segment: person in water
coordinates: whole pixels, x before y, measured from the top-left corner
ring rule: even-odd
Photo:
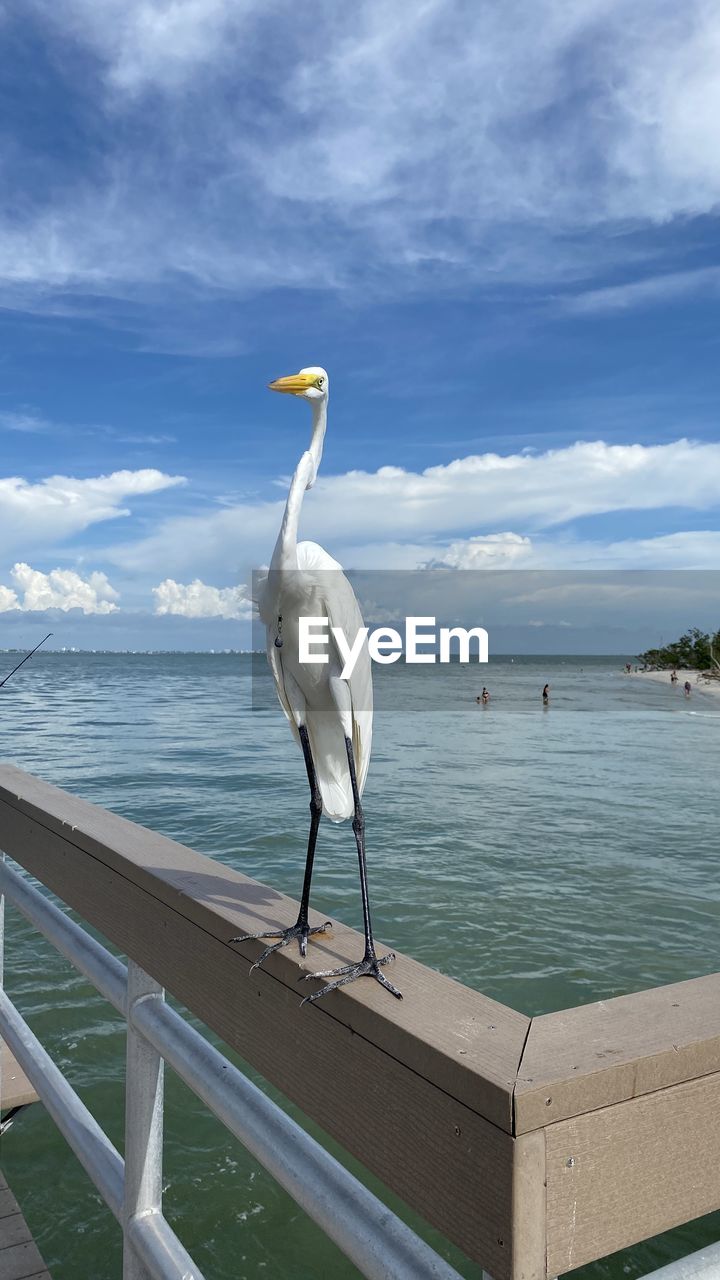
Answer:
[[[686,680],[684,686],[684,692],[686,697],[689,697],[691,693],[691,684],[689,680]]]
[[[481,700],[483,704],[487,704],[490,700],[490,696],[489,692],[486,687],[483,687],[482,695],[481,696]]]
[[[548,683],[543,686],[542,695],[543,704],[546,705],[549,703],[549,689],[550,687]]]
[[[678,677],[677,672],[673,669],[670,679],[673,684],[678,682]]]

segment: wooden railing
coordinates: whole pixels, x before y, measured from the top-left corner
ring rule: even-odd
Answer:
[[[346,962],[361,952],[362,938],[339,923],[316,942],[304,962],[292,947],[273,954],[263,970],[248,971],[261,943],[228,944],[233,936],[293,923],[298,909],[291,899],[189,849],[8,766],[0,767],[0,847],[142,967],[395,1192],[498,1280],[545,1280],[720,1207],[720,974],[531,1019],[399,954],[393,971],[406,999],[390,1002],[373,983],[357,983],[315,1004],[301,1007],[298,982],[307,970]]]

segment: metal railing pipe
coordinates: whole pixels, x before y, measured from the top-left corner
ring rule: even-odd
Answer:
[[[164,992],[161,986],[131,959],[128,966],[127,991],[128,1020],[127,1033],[125,1106],[125,1156],[123,1280],[148,1280],[149,1273],[130,1240],[129,1225],[132,1220],[162,1213],[163,1104],[164,1094],[164,1060],[161,1054],[136,1028],[132,1019],[132,1013],[139,1003],[164,1002]]]
[[[0,1037],[6,1040],[15,1058],[26,1074],[51,1117],[117,1219],[122,1221],[124,1171],[122,1158],[93,1116],[74,1091],[4,992],[0,990]]]
[[[720,1275],[720,1242],[719,1242],[663,1266],[656,1270],[644,1276],[641,1280],[717,1280]]]
[[[457,1272],[233,1065],[167,1005],[148,1000],[133,1007],[130,1022],[161,1052],[170,1066],[296,1202],[369,1280],[460,1280]]]
[[[202,1274],[163,1216],[159,1214],[147,1214],[130,1219],[127,1225],[127,1233],[132,1246],[154,1280],[205,1280]]]
[[[460,1280],[457,1272],[448,1264],[180,1016],[159,1000],[141,999],[128,1009],[128,969],[26,880],[24,876],[5,864],[0,870],[0,884],[9,899],[128,1020],[129,1033],[139,1032],[276,1180],[370,1280]],[[122,1202],[123,1161],[37,1041],[31,1037],[56,1077],[54,1087],[61,1097],[70,1096],[96,1130],[119,1163],[119,1179],[112,1204],[62,1121],[64,1104],[56,1113],[48,1101],[48,1091],[35,1068],[28,1069],[29,1054],[21,1052],[15,1054],[58,1126],[121,1222],[123,1217]],[[147,1232],[153,1248],[167,1249],[174,1234],[157,1212],[137,1213],[137,1206],[126,1211],[126,1233],[132,1241],[138,1233]],[[141,1254],[144,1264],[162,1280],[177,1274],[156,1269],[161,1263]]]
[[[0,892],[4,891],[8,899],[55,947],[67,959],[71,962],[122,1015],[126,1015],[127,993],[127,971],[125,966],[29,882],[26,877],[4,862],[0,861]]]

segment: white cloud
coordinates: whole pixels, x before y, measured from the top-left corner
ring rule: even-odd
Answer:
[[[6,612],[12,610],[19,609],[20,605],[15,591],[5,586],[0,584],[0,612]]]
[[[460,569],[512,568],[515,562],[526,558],[528,553],[532,550],[532,542],[529,537],[509,532],[475,536],[465,540],[452,542],[437,561],[428,562],[427,567],[444,567]]]
[[[39,415],[28,410],[19,411],[0,411],[0,429],[23,433],[36,433],[48,430],[51,424]]]
[[[202,618],[249,619],[252,615],[252,605],[244,586],[221,588],[208,585],[197,579],[188,584],[181,584],[169,578],[152,589],[156,601],[155,613],[159,615],[177,615],[189,618]]]
[[[663,302],[691,294],[706,293],[716,294],[720,289],[720,268],[712,267],[690,271],[665,274],[625,284],[588,291],[567,299],[563,304],[563,310],[577,314],[621,311],[634,307],[650,306],[658,302]]]
[[[679,440],[667,445],[610,445],[603,442],[582,443],[537,454],[483,455],[466,457],[416,474],[397,467],[320,477],[304,504],[300,535],[320,542],[349,566],[360,564],[358,558],[348,559],[347,550],[362,551],[364,563],[382,567],[386,544],[410,542],[426,549],[417,562],[435,559],[438,546],[468,535],[491,534],[509,528],[522,537],[594,515],[622,511],[645,511],[681,507],[692,510],[709,510],[720,505],[720,445]],[[226,576],[266,561],[275,543],[285,501],[244,503],[218,511],[167,519],[150,538],[106,550],[108,560],[137,572],[149,563],[172,575]],[[473,554],[519,554],[519,543],[476,543]]]
[[[184,477],[168,475],[152,468],[134,471],[123,470],[107,475],[81,479],[65,476],[53,476],[33,484],[20,477],[0,478],[0,554],[4,556],[17,551],[27,555],[30,549],[61,541],[86,529],[96,523],[129,515],[128,500],[155,493],[184,483]]]
[[[720,161],[715,122],[720,114],[720,11],[706,0],[655,0],[633,8],[620,0],[480,0],[471,6],[459,0],[357,0],[352,11],[319,1],[311,21],[303,9],[278,0],[34,0],[59,67],[66,65],[77,86],[77,48],[94,60],[84,79],[95,126],[107,122],[102,166],[61,187],[48,182],[52,205],[32,195],[31,212],[21,229],[9,219],[0,230],[0,275],[15,291],[16,306],[44,297],[38,287],[138,296],[188,279],[211,290],[254,290],[283,283],[332,288],[363,278],[365,288],[437,288],[466,279],[569,279],[624,256],[623,236],[604,232],[715,211],[720,200]],[[573,233],[595,227],[602,233],[585,246]],[[367,262],[384,266],[369,274]]]
[[[432,561],[430,567],[445,567],[457,569],[504,569],[576,571],[589,570],[669,570],[698,571],[716,570],[720,562],[720,530],[692,530],[646,538],[625,539],[617,541],[593,539],[566,539],[555,541],[545,538],[530,538],[512,534],[473,538],[454,542]]]
[[[717,570],[720,565],[720,530],[702,530],[680,531],[651,538],[623,540],[609,543],[607,558],[619,567],[645,569]]]
[[[103,62],[107,82],[116,91],[133,95],[148,87],[181,91],[195,75],[227,56],[228,47],[241,38],[246,23],[257,15],[258,6],[250,0],[104,0],[100,6],[93,0],[35,0],[47,23],[56,22],[64,34],[92,47]]]
[[[93,572],[86,578],[71,570],[55,569],[47,573],[32,569],[27,563],[19,562],[14,565],[11,575],[15,590],[0,585],[0,612],[17,609],[25,611],[63,610],[80,609],[85,614],[108,614],[116,610],[118,595],[103,572]]]

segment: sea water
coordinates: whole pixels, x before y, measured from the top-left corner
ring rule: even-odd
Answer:
[[[717,971],[720,931],[718,788],[720,698],[626,676],[621,658],[507,658],[487,665],[377,668],[373,757],[365,795],[371,900],[378,939],[505,1003],[533,1015]],[[298,897],[304,861],[309,800],[303,762],[269,687],[252,674],[248,654],[49,654],[38,654],[0,693],[2,758]],[[349,1280],[357,1271],[173,1076],[168,1072],[165,1151],[165,1212],[209,1280],[315,1280],[319,1274]],[[13,911],[9,911],[5,982],[13,1000],[121,1151],[123,1138],[124,1033],[119,1016]],[[56,1280],[120,1280],[120,1230],[40,1105],[23,1112],[3,1141],[2,1163]],[[319,911],[358,927],[362,919],[351,828],[322,823],[311,901]],[[576,1272],[584,1280],[629,1278],[720,1237],[719,1214]],[[390,1197],[385,1197],[470,1280],[482,1273]],[[345,1161],[381,1194],[383,1189],[350,1160]],[[475,702],[484,684],[492,694],[487,706]],[[549,680],[551,699],[544,707],[540,691]]]

